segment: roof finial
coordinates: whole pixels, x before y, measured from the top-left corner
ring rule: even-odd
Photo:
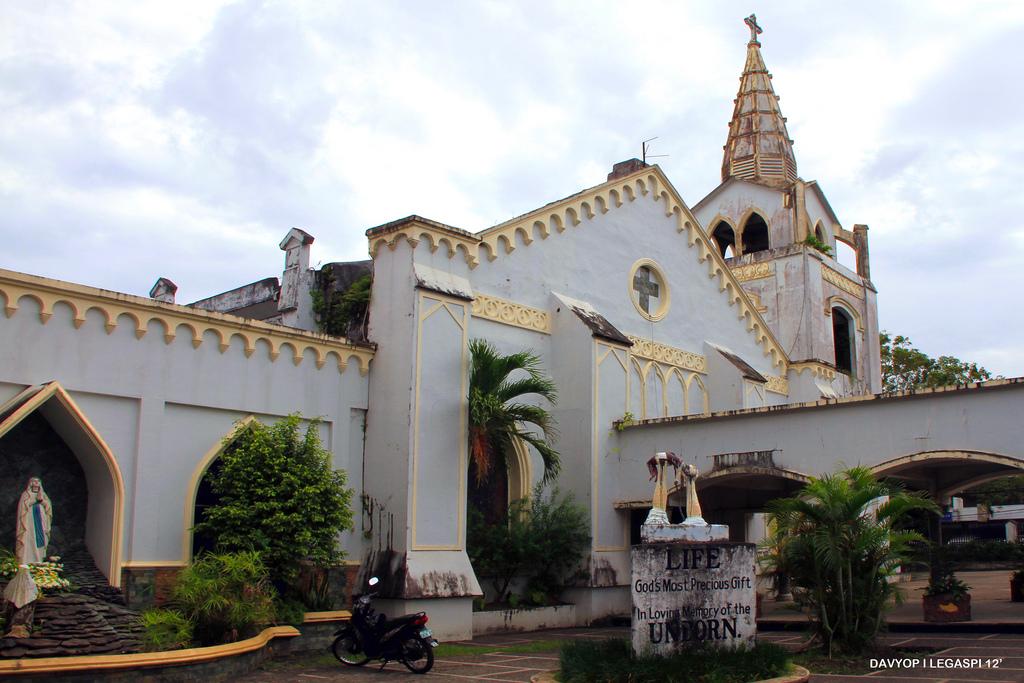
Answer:
[[[757,24],[756,14],[752,13],[750,16],[744,19],[745,24],[749,27],[751,34],[750,43],[759,43],[757,35],[763,32],[762,28]]]

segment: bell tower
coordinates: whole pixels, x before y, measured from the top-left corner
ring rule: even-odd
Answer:
[[[799,178],[793,144],[761,51],[761,27],[753,14],[743,20],[750,32],[745,61],[724,147],[721,184],[692,208],[694,213],[792,360],[790,371],[791,400],[806,400],[881,391],[876,292],[870,280],[866,225],[855,225],[852,231],[843,227],[817,182]],[[835,259],[837,243],[849,245],[856,254],[856,270],[847,269]]]

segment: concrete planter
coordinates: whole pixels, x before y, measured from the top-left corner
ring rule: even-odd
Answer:
[[[545,607],[535,607],[507,610],[474,612],[472,616],[474,637],[488,634],[543,630],[547,629],[572,627],[576,625],[576,614],[575,605],[557,605]]]
[[[971,621],[971,596],[967,594],[956,600],[950,594],[940,594],[942,595],[923,596],[922,601],[925,622],[940,623]]]

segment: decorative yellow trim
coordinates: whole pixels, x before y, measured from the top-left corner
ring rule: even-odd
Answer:
[[[629,175],[594,187],[473,235],[449,228],[445,230],[432,229],[457,243],[455,248],[449,246],[448,255],[451,259],[459,249],[465,249],[465,259],[472,269],[485,253],[488,261],[494,261],[500,253],[511,254],[518,236],[527,245],[582,224],[581,216],[589,218],[645,197],[654,202],[663,202],[665,217],[675,217],[677,233],[685,234],[687,246],[695,249],[699,263],[707,263],[709,278],[718,279],[719,291],[725,293],[729,305],[737,305],[737,318],[746,322],[746,330],[753,333],[756,343],[763,346],[765,355],[771,356],[772,364],[784,371],[789,361],[785,352],[711,241],[678,193],[658,166],[649,166]],[[370,238],[370,254],[376,257],[381,243],[387,244],[387,238],[412,230],[405,224],[388,233],[380,233]],[[418,244],[418,237],[405,237],[412,244]],[[427,225],[421,222],[424,229],[418,234],[423,234]]]
[[[762,262],[742,265],[731,266],[731,270],[736,279],[740,282],[743,282],[770,277],[775,274],[775,265],[773,261]]]
[[[9,401],[0,410],[0,414],[6,412],[7,407],[18,404],[27,393],[35,392],[20,407],[0,422],[0,439],[30,414],[42,406],[52,398],[58,401],[83,431],[102,458],[113,483],[114,495],[112,506],[112,514],[109,574],[108,581],[111,586],[119,587],[121,583],[123,524],[125,492],[123,478],[114,454],[96,429],[70,396],[56,380],[46,384],[40,389],[35,386],[27,388]]]
[[[766,376],[767,382],[765,386],[767,391],[788,396],[789,390],[789,383],[787,377],[772,375]]]
[[[323,367],[329,356],[334,356],[339,371],[343,372],[353,357],[359,365],[360,374],[366,375],[374,355],[373,349],[353,344],[346,340],[225,314],[151,300],[146,298],[0,269],[0,292],[5,302],[4,313],[10,319],[19,309],[19,301],[25,297],[34,299],[40,307],[40,322],[45,325],[51,318],[56,304],[62,303],[71,309],[73,327],[80,329],[89,310],[96,309],[105,317],[104,328],[108,335],[116,329],[121,319],[126,317],[134,328],[134,336],[140,340],[146,335],[150,324],[155,320],[163,327],[165,344],[174,342],[180,328],[184,328],[194,348],[201,346],[207,332],[215,333],[221,353],[227,351],[236,338],[240,340],[247,358],[253,355],[258,341],[268,344],[270,361],[276,361],[285,346],[289,348],[293,364],[300,365],[306,351],[312,350],[315,355],[317,368]]]
[[[753,304],[758,313],[762,314],[767,312],[767,306],[763,305],[760,295],[749,291],[746,291],[747,295]]]
[[[512,467],[509,467],[508,486],[508,502],[523,499],[529,499],[531,494],[532,470],[528,447],[524,441],[516,436],[511,439],[512,453],[506,455],[511,457]]]
[[[651,340],[630,335],[629,339],[634,343],[630,350],[632,355],[665,363],[674,367],[701,373],[707,373],[707,361],[703,355],[693,352],[687,351]]]
[[[303,621],[304,624],[328,622],[341,621],[346,621],[351,619],[351,612],[348,610],[334,610],[332,611],[306,612]]]
[[[250,414],[235,422],[230,430],[217,441],[203,456],[193,470],[184,497],[184,519],[181,563],[188,565],[192,558],[193,534],[195,503],[199,485],[201,480],[214,460],[220,456],[242,433],[248,430],[257,419],[255,415]]]
[[[790,363],[789,370],[797,375],[801,374],[806,371],[811,373],[812,377],[819,377],[830,381],[834,380],[836,376],[836,372],[835,368],[827,364],[816,361],[805,361],[797,363]]]
[[[418,317],[416,338],[414,396],[412,459],[412,485],[410,525],[410,549],[428,551],[463,550],[465,546],[465,520],[468,468],[467,451],[468,433],[468,339],[469,302],[433,292],[419,291]],[[460,374],[461,387],[460,424],[458,484],[458,514],[456,532],[456,543],[452,545],[423,545],[417,543],[417,528],[418,475],[421,392],[423,324],[429,317],[443,309],[462,330]],[[462,309],[460,316],[451,307]]]
[[[837,306],[841,308],[853,318],[856,326],[857,331],[863,333],[865,329],[863,319],[861,315],[853,304],[839,296],[833,296],[828,299],[824,308],[825,315],[829,317],[832,315],[832,308]]]
[[[296,628],[289,626],[273,626],[265,629],[255,637],[229,644],[198,648],[134,654],[40,658],[26,658],[11,660],[0,660],[0,676],[67,674],[103,670],[139,669],[157,667],[179,666],[215,660],[256,651],[264,647],[274,638],[290,638],[302,635]]]
[[[627,294],[639,314],[647,320],[654,322],[660,321],[666,316],[670,306],[670,288],[663,270],[657,262],[649,258],[641,258],[632,265],[627,282]],[[663,293],[658,295],[659,307],[653,314],[642,309],[634,295],[633,285],[635,274],[642,267],[646,267],[654,273],[660,281]]]
[[[471,270],[479,264],[478,256],[480,239],[472,234],[414,216],[411,220],[401,221],[394,229],[370,230],[376,233],[370,236],[369,251],[371,258],[376,258],[382,245],[393,251],[397,247],[398,240],[405,239],[414,250],[425,237],[430,252],[435,253],[440,246],[445,245],[448,259],[455,257],[461,250],[464,259]],[[508,253],[515,249],[514,240],[506,245]]]
[[[821,270],[823,279],[831,284],[853,296],[863,300],[865,297],[863,285],[856,282],[846,276],[822,263]]]
[[[628,358],[626,363],[619,357],[617,347],[595,340],[591,352],[593,366],[592,399],[591,462],[591,494],[592,546],[593,552],[606,552],[626,550],[629,546],[629,526],[624,524],[622,546],[603,546],[599,543],[600,481],[599,458],[600,383],[600,366],[612,355],[626,374],[626,385],[627,401],[629,394],[629,379]],[[602,354],[602,348],[609,350]]]
[[[549,312],[505,299],[481,294],[477,294],[472,303],[472,316],[547,334],[551,334],[551,318]]]

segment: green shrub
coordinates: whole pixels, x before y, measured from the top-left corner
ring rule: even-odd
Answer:
[[[172,604],[186,618],[192,622],[195,636],[203,646],[234,641],[255,635],[259,627],[274,622],[274,590],[268,579],[267,570],[257,552],[246,551],[237,553],[208,553],[201,556],[180,573],[172,592]]]
[[[298,626],[303,623],[306,611],[306,607],[302,601],[295,598],[277,598],[274,602],[275,622],[279,624],[285,624],[294,626]]]
[[[784,674],[789,668],[787,652],[777,645],[761,643],[750,649],[691,649],[670,656],[634,655],[630,643],[620,639],[611,639],[603,641],[577,641],[566,643],[562,648],[560,656],[561,680],[566,683],[744,683],[776,677]]]
[[[143,628],[142,638],[144,647],[148,651],[165,651],[185,648],[190,646],[193,638],[193,624],[178,611],[171,609],[151,609],[142,613],[140,618]]]
[[[210,475],[212,488],[220,500],[206,509],[204,521],[194,529],[213,538],[218,552],[258,551],[273,581],[281,588],[295,586],[300,560],[308,559],[316,566],[326,566],[341,560],[344,554],[337,544],[337,537],[343,530],[352,529],[351,490],[345,487],[346,477],[344,471],[332,469],[330,453],[320,443],[317,420],[310,421],[303,438],[299,432],[301,418],[294,414],[272,425],[255,422],[235,438],[222,455],[220,468]]]
[[[765,544],[771,551],[768,556],[772,571],[789,574],[793,587],[801,589],[801,600],[810,610],[814,632],[830,657],[836,652],[856,654],[871,646],[883,622],[883,615],[893,599],[899,601],[901,596],[890,578],[910,553],[911,545],[925,541],[919,533],[900,529],[899,525],[914,511],[938,512],[937,506],[924,496],[906,492],[888,483],[879,482],[866,467],[854,467],[834,474],[811,479],[795,497],[775,500],[768,505],[775,531]],[[869,515],[870,505],[881,496],[888,496],[888,500]]]
[[[367,312],[371,293],[372,277],[368,274],[358,277],[344,292],[334,288],[335,280],[331,266],[327,264],[317,273],[316,284],[310,291],[313,310],[319,331],[333,336],[347,336],[352,325],[363,322]]]
[[[505,516],[493,524],[487,524],[482,513],[471,507],[468,528],[468,552],[475,571],[481,576],[491,577],[499,602],[504,601],[513,578],[526,574],[529,578],[527,593],[532,604],[546,604],[578,566],[590,541],[587,511],[577,504],[571,495],[561,496],[557,488],[549,494],[538,484],[529,501],[519,500],[513,502]]]

